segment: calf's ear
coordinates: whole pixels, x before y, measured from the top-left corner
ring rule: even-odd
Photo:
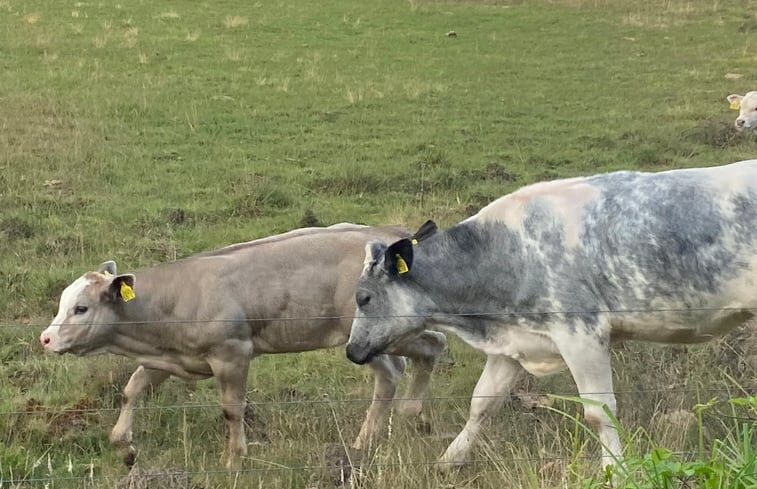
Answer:
[[[414,244],[423,240],[437,233],[438,228],[436,224],[433,220],[428,220],[418,229],[411,239]]]
[[[739,110],[741,101],[743,98],[743,96],[738,94],[732,94],[728,96],[727,95],[727,100],[730,104],[730,108],[735,110]]]
[[[117,267],[115,261],[110,260],[101,264],[97,271],[99,273],[107,275],[111,275],[115,276],[117,273]]]
[[[124,302],[128,302],[136,297],[133,287],[135,282],[135,276],[132,274],[122,274],[115,277],[103,292],[103,297],[106,301],[115,302],[122,300]]]
[[[385,270],[391,275],[403,275],[411,270],[413,263],[413,245],[410,239],[402,239],[389,246],[385,252],[384,263]]]

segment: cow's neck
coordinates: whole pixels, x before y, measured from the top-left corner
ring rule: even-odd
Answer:
[[[135,274],[136,278],[134,287],[136,298],[128,302],[119,304],[117,311],[119,320],[114,332],[113,343],[114,353],[131,356],[136,353],[142,355],[148,352],[159,354],[163,351],[156,346],[165,344],[165,335],[183,319],[186,319],[186,315],[181,315],[176,306],[177,302],[177,283],[180,279],[172,269],[162,266],[141,271]]]
[[[504,225],[482,225],[471,222],[464,222],[423,242],[416,247],[413,281],[433,302],[432,316],[435,322],[457,327],[477,329],[491,323],[507,321],[507,314],[523,310],[532,310],[539,299],[539,287],[534,286],[544,276],[534,276],[538,273],[526,258],[526,252],[519,235],[507,229]]]

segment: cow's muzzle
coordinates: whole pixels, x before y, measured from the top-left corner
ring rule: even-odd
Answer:
[[[359,365],[362,365],[371,361],[375,355],[369,348],[360,346],[353,343],[348,343],[346,350],[346,354],[349,360]]]

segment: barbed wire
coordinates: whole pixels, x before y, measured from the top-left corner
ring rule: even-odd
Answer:
[[[279,463],[271,463],[275,467],[259,467],[235,469],[214,469],[198,471],[169,470],[163,471],[137,472],[133,477],[137,478],[189,476],[233,476],[239,474],[261,474],[306,471],[326,471],[343,470],[348,467],[355,469],[393,469],[411,467],[433,467],[443,465],[457,465],[457,462],[444,462],[435,460],[420,462],[370,462],[366,464],[350,463],[343,465],[331,465],[325,464],[315,465],[286,466]],[[71,476],[24,478],[0,480],[0,483],[17,484],[61,482],[92,482],[128,478],[130,474],[124,475],[95,474],[87,476]],[[545,462],[587,460],[593,460],[599,457],[587,455],[567,455],[559,456],[509,457],[501,459],[475,459],[467,461],[464,465],[493,465],[510,462]],[[696,456],[700,452],[694,451],[669,452],[672,456],[683,457]]]
[[[419,401],[433,403],[456,401],[470,401],[474,399],[498,399],[555,397],[579,397],[579,393],[575,392],[551,392],[547,393],[529,392],[515,392],[494,396],[471,395],[467,396],[436,396],[422,397],[366,398],[336,399],[330,398],[248,401],[240,405],[265,406],[292,405],[368,404],[374,401],[387,402]],[[669,394],[714,393],[720,394],[730,390],[722,386],[722,388],[699,388],[677,389],[663,388],[588,392],[583,393],[582,396],[597,395],[625,395],[663,393]],[[54,409],[50,408],[7,411],[0,411],[0,416],[25,415],[52,415],[83,414],[120,411],[123,407],[79,408],[63,408]],[[145,405],[129,408],[130,411],[155,411],[168,410],[217,408],[241,406],[235,403],[208,402],[206,403],[190,403],[150,406]],[[733,388],[748,396],[757,395],[757,386]]]
[[[494,317],[543,316],[560,315],[571,316],[613,314],[642,314],[675,313],[734,312],[757,311],[757,306],[747,306],[743,307],[719,307],[639,309],[634,308],[622,309],[602,309],[559,311],[493,311],[471,312],[443,313],[443,316],[454,317]],[[84,323],[89,326],[109,326],[159,324],[197,324],[273,322],[294,321],[332,321],[351,320],[355,319],[355,315],[340,316],[326,316],[284,317],[229,319],[186,319],[98,322]],[[438,315],[407,315],[378,315],[360,316],[367,319],[418,318],[432,320],[439,319]],[[47,327],[51,323],[18,323],[4,322],[0,324],[0,328],[14,328]]]

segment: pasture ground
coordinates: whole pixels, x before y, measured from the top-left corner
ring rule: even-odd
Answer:
[[[0,478],[2,487],[159,487],[150,474],[170,470],[175,487],[333,487],[334,474],[319,467],[329,463],[329,448],[354,438],[373,384],[369,371],[347,363],[342,349],[256,359],[250,373],[251,454],[240,474],[223,472],[224,427],[212,381],[188,385],[171,381],[149,399],[136,419],[137,464],[144,477],[124,482],[125,469],[107,441],[120,402],[119,391],[135,366],[127,360],[108,357],[81,359],[43,355],[36,338],[54,313],[61,289],[77,276],[111,258],[125,271],[305,225],[345,221],[416,226],[429,218],[448,226],[501,195],[534,181],[621,169],[659,170],[726,163],[757,156],[757,136],[735,134],[725,95],[757,89],[757,1],[559,0],[452,2],[382,0],[155,2],[0,0],[0,403]],[[599,478],[596,443],[570,417],[515,399],[500,410],[472,467],[445,476],[431,466],[464,422],[473,385],[483,365],[483,356],[454,340],[435,378],[425,426],[393,416],[389,432],[362,459],[364,487],[414,488],[579,487]],[[757,345],[750,330],[742,330],[704,347],[668,347],[628,344],[615,351],[616,380],[622,421],[634,439],[630,452],[642,453],[656,443],[689,454],[727,434],[720,416],[707,416],[694,428],[681,421],[695,404],[739,394],[738,386],[756,385]],[[524,382],[522,388],[534,393],[575,394],[569,375]],[[553,406],[572,416],[580,410],[576,404],[557,400]]]

